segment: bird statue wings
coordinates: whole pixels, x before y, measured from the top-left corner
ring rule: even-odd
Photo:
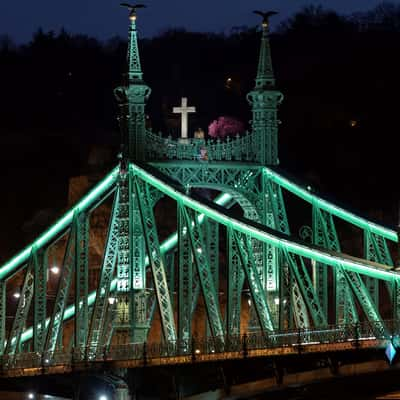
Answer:
[[[261,11],[256,10],[252,12],[263,17],[263,23],[269,24],[269,18],[274,15],[278,14],[278,12],[274,11],[263,12]]]
[[[146,8],[146,5],[142,4],[136,4],[132,5],[128,3],[120,3],[121,7],[122,6],[127,8],[132,11],[130,12],[134,12],[139,8]]]

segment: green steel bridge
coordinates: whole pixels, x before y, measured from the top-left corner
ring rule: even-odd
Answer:
[[[145,104],[152,90],[144,83],[139,55],[136,25],[136,9],[132,8],[130,18],[127,73],[125,84],[114,91],[121,110],[119,118],[124,145],[119,164],[72,208],[29,246],[0,267],[0,333],[1,369],[4,377],[66,372],[111,362],[120,369],[146,365],[162,365],[299,352],[302,348],[315,352],[351,348],[354,344],[377,348],[396,344],[400,329],[400,273],[396,271],[390,252],[398,247],[397,232],[336,205],[314,192],[309,186],[296,183],[278,168],[278,107],[284,97],[276,87],[271,59],[268,19],[263,20],[258,69],[254,89],[246,96],[254,114],[250,132],[223,140],[186,139],[176,140],[148,131],[145,126]],[[103,205],[110,205],[108,229],[97,283],[89,280],[92,218]],[[65,246],[55,299],[48,296],[49,254],[63,242]],[[364,250],[363,257],[343,253],[341,239],[335,224],[351,226]],[[293,197],[310,216],[299,237],[292,231],[285,200]],[[17,276],[22,278],[21,292],[12,320],[8,319],[10,282]],[[205,188],[216,194],[214,200],[207,200],[195,194],[195,188]],[[166,211],[174,226],[169,235],[162,234]],[[155,212],[158,202],[163,206],[164,217]],[[195,325],[204,327],[204,334],[195,334]],[[201,305],[204,313],[196,312]]]

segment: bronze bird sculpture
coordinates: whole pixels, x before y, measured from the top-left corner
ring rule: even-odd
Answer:
[[[132,5],[128,3],[120,3],[121,6],[124,7],[128,8],[130,11],[130,15],[131,19],[136,19],[136,10],[140,8],[146,8],[146,5],[142,4],[136,4]]]
[[[269,18],[274,15],[278,14],[278,12],[274,11],[263,12],[261,11],[256,10],[252,12],[263,17],[263,24],[269,25]]]

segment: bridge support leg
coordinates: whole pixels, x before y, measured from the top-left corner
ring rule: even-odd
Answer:
[[[135,397],[131,397],[130,392],[128,386],[121,384],[116,387],[114,391],[114,400],[133,400],[134,398]]]

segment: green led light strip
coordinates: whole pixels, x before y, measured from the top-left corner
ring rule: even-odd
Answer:
[[[201,213],[221,224],[234,229],[266,243],[304,257],[335,267],[341,267],[357,273],[361,273],[370,277],[386,280],[400,279],[400,274],[388,270],[385,266],[377,267],[372,266],[372,263],[337,253],[321,250],[298,243],[277,236],[269,230],[257,228],[250,223],[245,223],[237,220],[221,212],[215,208],[203,204],[198,201],[191,198],[152,175],[142,168],[131,163],[129,167],[133,173],[145,181],[176,201]]]
[[[374,233],[382,236],[394,242],[398,242],[397,233],[393,230],[369,221],[366,219],[348,211],[325,200],[299,185],[292,182],[286,178],[267,167],[264,167],[264,173],[266,177],[285,189],[306,201],[317,206],[317,207],[326,211],[333,215],[357,226],[362,229],[369,230]]]
[[[175,232],[168,237],[160,246],[161,253],[165,254],[167,252],[173,249],[177,245],[178,239],[178,234]],[[225,193],[218,196],[214,201],[217,204],[221,206],[225,206],[232,201],[233,197],[230,195]],[[73,317],[75,313],[75,305],[71,305],[65,309],[63,317],[63,321],[67,320]],[[21,336],[21,341],[24,342],[28,340],[32,339],[33,333],[33,329],[28,327]],[[90,306],[94,304],[96,296],[96,291],[90,293],[88,299],[88,305]],[[111,284],[110,290],[113,291],[116,289],[117,279],[114,279]],[[199,215],[199,222],[201,223],[204,219],[204,215]],[[48,326],[50,320],[48,317],[46,320],[46,326]],[[148,265],[148,256],[145,260],[146,265]]]
[[[142,179],[155,187],[171,198],[199,212],[202,219],[205,215],[226,226],[230,227],[264,242],[280,248],[284,248],[293,253],[335,267],[341,266],[351,271],[364,274],[374,278],[386,280],[400,279],[400,274],[381,267],[375,267],[367,265],[358,259],[309,247],[305,245],[292,242],[290,240],[278,237],[266,230],[262,230],[251,225],[237,220],[210,206],[205,205],[185,195],[136,165],[130,164],[129,168]],[[375,224],[335,206],[303,189],[265,167],[266,174],[283,187],[309,202],[317,201],[320,207],[326,209],[334,214],[351,222],[360,227],[367,227],[376,233],[380,234],[393,240],[393,231]],[[92,194],[97,190],[104,185],[113,175],[113,182],[108,182],[110,187],[115,181],[118,173],[117,167],[91,192],[72,210],[80,209],[84,206],[90,204],[102,193]],[[164,241],[160,248],[162,253],[170,251],[177,243],[177,234],[175,233]],[[66,226],[61,227],[62,222],[68,225],[64,220],[73,211],[71,210],[61,220],[56,223],[60,225],[56,230],[54,226],[39,238],[35,243],[46,242],[42,237],[50,232],[55,235]],[[232,195],[224,194],[217,198],[216,203],[223,206],[232,201]],[[22,252],[0,269],[0,277],[4,267],[13,268],[22,262],[20,260],[16,261],[17,257],[21,257]],[[75,310],[75,306],[71,305],[64,311],[63,321],[73,317]],[[23,342],[31,339],[33,332],[31,327],[23,333],[21,338]],[[97,293],[92,292],[88,299],[88,304],[93,305]],[[116,279],[112,281],[111,290],[116,288]],[[14,265],[10,266],[13,261]]]
[[[111,188],[115,183],[118,176],[119,167],[116,167],[78,203],[55,223],[36,240],[15,256],[10,260],[0,267],[0,279],[4,279],[17,268],[26,262],[27,262],[33,248],[39,249],[45,246],[70,225],[72,221],[74,213],[84,211],[91,207],[97,200],[101,196]]]

